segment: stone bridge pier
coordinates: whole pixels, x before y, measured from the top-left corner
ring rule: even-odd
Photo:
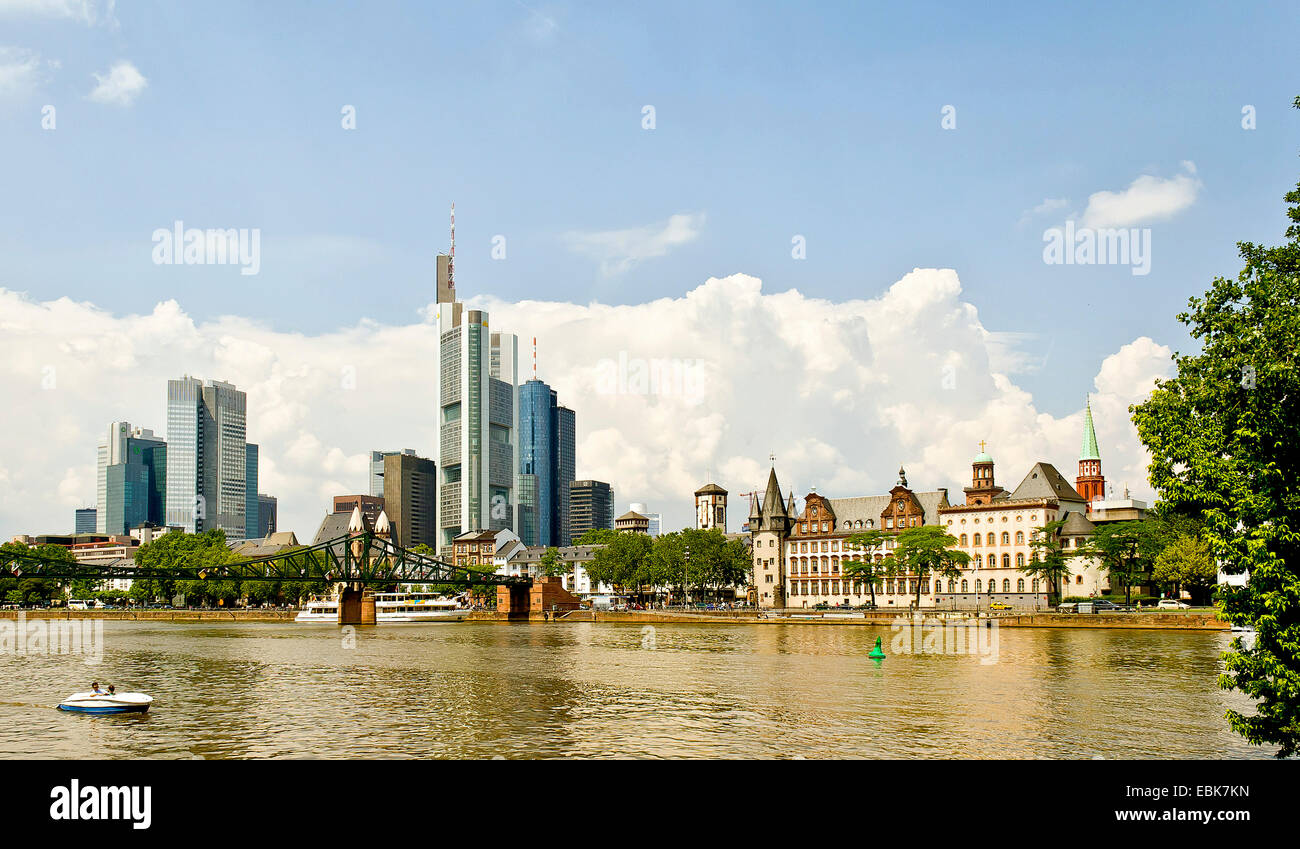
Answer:
[[[374,592],[359,584],[354,583],[342,589],[339,595],[339,617],[338,621],[340,625],[376,625],[376,613]]]

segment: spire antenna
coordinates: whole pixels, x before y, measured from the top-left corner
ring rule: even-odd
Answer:
[[[452,201],[450,216],[450,246],[448,266],[448,288],[454,290],[454,267],[455,245],[455,205]]]
[[[533,336],[533,378],[537,380],[537,338]]]

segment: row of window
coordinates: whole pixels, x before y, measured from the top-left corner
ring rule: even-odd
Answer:
[[[839,596],[842,587],[845,594],[860,596],[869,593],[866,582],[830,580],[815,581],[795,580],[790,583],[790,596]],[[915,595],[917,591],[917,581],[901,579],[876,582],[877,595]],[[946,584],[948,593],[970,593],[970,583],[964,579],[959,582],[949,579]],[[1008,578],[1001,581],[1001,593],[1012,593],[1012,581]],[[974,586],[976,595],[985,592],[985,583],[980,579],[975,579]],[[920,581],[920,593],[927,596],[930,592],[930,580]],[[1026,592],[1026,580],[1022,578],[1015,582],[1015,592]],[[1035,593],[1040,591],[1040,579],[1033,579],[1029,584],[1029,591]],[[998,592],[998,581],[990,580],[987,585],[987,592]],[[944,581],[935,581],[936,592],[944,592]]]
[[[995,545],[996,535],[990,532],[985,535],[978,533],[973,534],[972,546],[980,546],[982,538],[986,540],[987,545],[991,546]],[[1002,545],[1007,545],[1011,544],[1011,534],[1005,531],[1001,533],[1000,541]],[[1015,544],[1019,545],[1023,545],[1025,541],[1025,535],[1023,531],[1017,531],[1015,535]],[[967,545],[968,535],[962,532],[959,537],[959,544],[963,546]]]

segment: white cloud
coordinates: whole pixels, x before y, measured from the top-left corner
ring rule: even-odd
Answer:
[[[1042,202],[1038,204],[1031,209],[1023,212],[1019,221],[1019,225],[1024,225],[1032,218],[1067,206],[1068,202],[1067,198],[1045,198]]]
[[[75,21],[89,26],[104,25],[116,27],[115,8],[116,0],[106,0],[102,3],[97,0],[0,0],[0,15],[20,17],[44,17]]]
[[[1139,176],[1125,189],[1118,192],[1102,191],[1092,194],[1082,218],[1082,226],[1092,228],[1130,227],[1170,217],[1193,205],[1203,184],[1197,177],[1194,163],[1185,160],[1181,164],[1184,172],[1167,179],[1146,175]]]
[[[697,238],[704,223],[704,213],[684,213],[671,216],[666,222],[645,227],[606,231],[572,232],[565,234],[564,239],[570,250],[599,261],[602,274],[609,276],[625,272],[638,262],[667,254],[670,249],[690,242]]]
[[[88,95],[90,99],[102,103],[124,106],[130,106],[148,84],[147,80],[133,64],[128,61],[118,61],[104,74],[92,74],[97,82],[95,89]]]
[[[30,49],[14,47],[0,47],[0,99],[24,95],[33,92],[42,79],[41,69],[42,65],[39,53]]]
[[[743,521],[747,501],[737,495],[764,485],[769,454],[775,453],[781,484],[803,496],[811,486],[832,497],[880,493],[890,488],[901,463],[915,488],[949,487],[958,499],[981,438],[998,460],[998,481],[1013,487],[1036,460],[1049,460],[1072,480],[1080,441],[1084,395],[1090,388],[1107,478],[1143,497],[1146,461],[1126,412],[1170,366],[1168,349],[1142,337],[1104,360],[1092,387],[1078,387],[1078,410],[1058,418],[1046,412],[998,366],[1000,336],[985,329],[952,270],[915,270],[876,298],[838,302],[808,297],[795,290],[765,293],[757,279],[744,275],[709,280],[680,297],[624,306],[473,299],[474,306],[490,310],[492,328],[539,339],[540,374],[578,414],[578,475],[613,482],[620,513],[631,500],[645,502],[674,528],[692,521],[691,495],[708,471],[733,493],[732,529]],[[196,323],[172,300],[147,315],[120,316],[68,299],[39,303],[0,289],[0,393],[22,399],[21,414],[7,417],[0,465],[9,480],[0,489],[0,539],[21,532],[68,531],[76,508],[93,501],[95,445],[105,423],[121,419],[165,432],[165,380],[183,373],[232,381],[249,393],[249,439],[261,445],[261,489],[280,498],[280,526],[310,537],[334,494],[366,491],[368,450],[409,447],[432,457],[436,438],[432,377],[419,365],[437,358],[436,332],[429,323],[390,327],[369,322],[317,335],[276,332],[243,317]],[[669,394],[621,392],[601,378],[622,353],[625,362],[663,360],[693,367],[698,384],[663,383]]]

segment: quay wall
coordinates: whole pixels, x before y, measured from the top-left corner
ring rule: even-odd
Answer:
[[[907,620],[906,613],[889,611],[866,611],[851,618],[802,613],[759,617],[751,613],[730,612],[717,614],[705,613],[697,614],[678,611],[618,611],[579,610],[548,620],[538,613],[525,618],[488,611],[475,611],[468,621],[505,622],[594,622],[640,624],[710,624],[852,626],[892,627],[897,620]],[[1229,623],[1219,620],[1213,612],[1160,612],[1156,613],[1057,614],[1047,613],[983,616],[979,618],[997,622],[999,627],[1177,630],[1230,630]],[[933,617],[934,611],[922,611],[922,617]]]
[[[60,610],[0,610],[0,619],[17,619],[21,613],[27,620],[42,619],[72,620],[91,619],[164,622],[293,622],[298,610],[258,610],[254,609],[210,610],[185,610],[177,609],[147,610]]]

